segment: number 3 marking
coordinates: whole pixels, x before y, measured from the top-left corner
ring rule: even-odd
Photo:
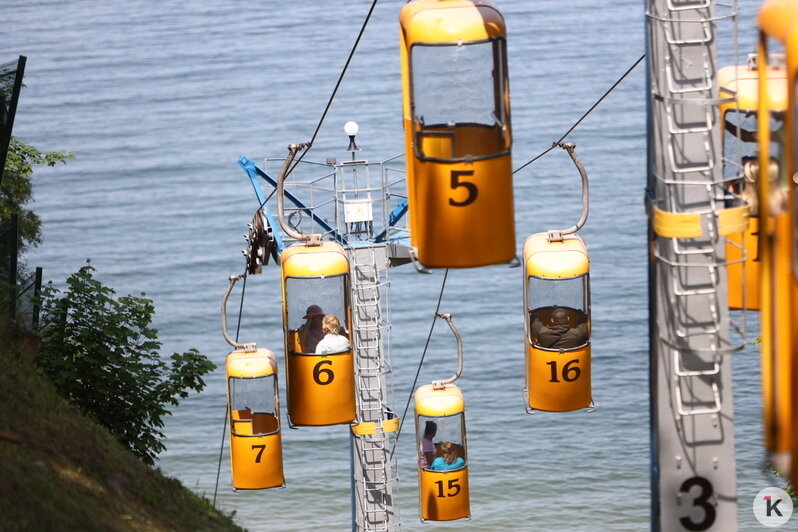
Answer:
[[[713,487],[711,483],[708,479],[701,477],[691,477],[683,482],[680,488],[680,492],[688,493],[693,486],[698,486],[701,490],[699,496],[694,499],[693,506],[697,506],[702,508],[704,512],[704,519],[698,523],[694,522],[688,517],[684,517],[680,518],[680,522],[685,529],[692,531],[696,531],[705,530],[711,527],[716,518],[716,510],[709,501],[713,494]]]
[[[468,195],[464,201],[458,202],[451,198],[449,198],[449,205],[461,207],[462,206],[466,206],[472,203],[476,200],[478,193],[477,187],[474,183],[460,180],[460,176],[473,176],[474,172],[472,171],[457,171],[453,170],[451,173],[451,189],[456,189],[464,186],[468,192]]]

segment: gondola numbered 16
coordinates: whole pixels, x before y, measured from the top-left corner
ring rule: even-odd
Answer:
[[[532,415],[536,410],[558,412],[570,411],[585,408],[593,409],[591,381],[591,324],[589,270],[589,258],[585,242],[575,233],[586,224],[589,208],[588,175],[577,154],[573,143],[556,143],[567,152],[578,170],[582,181],[582,207],[580,219],[574,226],[532,235],[526,239],[523,252],[524,270],[524,297],[526,344],[525,368],[526,382],[524,391],[526,411]]]

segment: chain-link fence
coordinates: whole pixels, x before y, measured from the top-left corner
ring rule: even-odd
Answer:
[[[18,60],[0,65],[0,185],[2,182],[4,169],[12,134],[13,125],[26,62],[26,56],[19,56]]]

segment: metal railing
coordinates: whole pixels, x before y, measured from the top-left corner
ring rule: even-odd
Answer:
[[[42,267],[37,267],[34,272],[26,275],[20,271],[19,262],[19,219],[17,214],[13,214],[8,223],[0,225],[0,257],[2,261],[0,268],[0,284],[4,293],[0,297],[0,315],[24,325],[34,330],[38,330],[40,321],[40,301],[42,281]]]

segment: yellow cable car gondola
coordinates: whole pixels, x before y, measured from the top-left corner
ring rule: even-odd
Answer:
[[[539,233],[529,237],[524,245],[526,320],[526,388],[527,410],[568,411],[589,407],[592,403],[591,377],[589,278],[589,260],[586,247],[582,239],[574,234],[562,235],[561,240],[552,240],[549,233]]]
[[[788,185],[788,208],[790,220],[787,245],[791,253],[790,268],[792,273],[788,281],[789,315],[785,318],[794,320],[798,315],[798,180],[796,176],[797,158],[798,126],[798,119],[795,115],[798,105],[796,90],[798,83],[798,13],[793,11],[791,18],[793,23],[787,41],[787,56],[788,86],[792,88],[790,92],[786,124],[787,166],[787,175],[793,177]],[[798,333],[794,328],[795,321],[789,323],[791,339],[788,355],[791,359],[789,386],[791,393],[790,412],[793,416],[785,428],[790,434],[790,443],[789,454],[792,459],[788,476],[793,486],[798,484],[798,425],[794,415],[798,410]]]
[[[730,308],[759,310],[759,260],[758,256],[759,210],[757,195],[759,172],[757,137],[757,111],[759,103],[759,76],[761,72],[754,60],[747,65],[729,66],[718,70],[717,78],[722,93],[731,94],[736,97],[723,100],[720,107],[723,127],[724,176],[732,192],[748,204],[750,215],[748,228],[745,232],[727,235],[726,255],[728,278],[728,303]],[[777,135],[784,123],[784,114],[787,103],[786,73],[783,67],[769,65],[766,69],[767,95],[771,117],[772,135]],[[782,145],[778,142],[771,142],[771,156],[777,159]],[[769,171],[768,175],[771,180],[777,178],[777,173]],[[744,249],[747,259],[742,261]]]
[[[421,521],[448,521],[470,517],[470,507],[464,400],[461,390],[453,383],[462,373],[462,345],[461,338],[449,314],[437,314],[447,321],[457,340],[458,354],[458,369],[455,375],[449,379],[422,386],[415,391],[414,401],[419,469],[419,490]]]
[[[283,311],[286,361],[288,413],[290,424],[300,426],[316,426],[349,423],[355,419],[356,413],[351,317],[348,304],[349,284],[349,262],[345,251],[338,243],[326,242],[316,246],[297,244],[291,245],[282,252],[280,259],[283,283]],[[325,330],[332,316],[339,330],[331,333],[339,343],[326,345]]]
[[[236,350],[229,354],[226,361],[228,392],[228,402],[230,410],[230,450],[233,487],[238,490],[261,489],[284,486],[278,395],[277,366],[272,352],[266,349],[257,349],[252,351]]]
[[[227,341],[236,348],[226,358],[227,391],[230,426],[230,452],[232,481],[234,490],[252,490],[285,486],[283,473],[277,366],[273,353],[267,349],[259,349],[253,344],[241,344],[232,340],[227,332],[226,303],[233,286],[239,277],[230,277],[230,282],[222,301],[222,330]]]
[[[511,160],[510,102],[506,58],[506,31],[503,17],[489,0],[416,0],[405,4],[400,14],[403,97],[409,219],[411,244],[420,264],[431,267],[471,267],[510,262],[516,255]]]
[[[289,151],[278,176],[276,188],[279,222],[287,236],[300,241],[284,249],[281,254],[283,317],[286,369],[286,380],[289,423],[293,426],[320,426],[350,423],[356,419],[356,406],[352,328],[349,298],[349,261],[346,251],[336,242],[321,242],[321,235],[301,233],[286,221],[284,205],[284,182],[297,151],[308,144],[295,144],[288,147]]]
[[[574,143],[560,143],[559,146],[566,150],[579,171],[582,181],[582,208],[580,220],[572,227],[535,234],[527,238],[523,250],[526,348],[525,395],[527,412],[532,414],[536,410],[559,412],[593,407],[591,384],[591,348],[590,339],[591,327],[589,273],[589,257],[584,241],[575,234],[586,222],[589,208],[588,176],[576,153]]]
[[[770,68],[773,57],[770,40],[777,41],[786,58],[787,102],[783,129],[774,129],[772,121],[772,104],[769,98],[760,98],[758,132],[760,167],[774,168],[775,179],[760,179],[758,188],[760,211],[760,317],[763,408],[765,444],[769,460],[778,471],[794,483],[797,479],[795,462],[798,451],[798,424],[794,418],[798,407],[798,335],[795,328],[795,320],[798,315],[798,270],[796,266],[795,231],[797,211],[796,203],[796,101],[795,88],[798,81],[798,3],[786,0],[767,0],[758,14],[759,39],[757,61],[760,67]],[[760,94],[766,93],[766,78],[760,77]]]

